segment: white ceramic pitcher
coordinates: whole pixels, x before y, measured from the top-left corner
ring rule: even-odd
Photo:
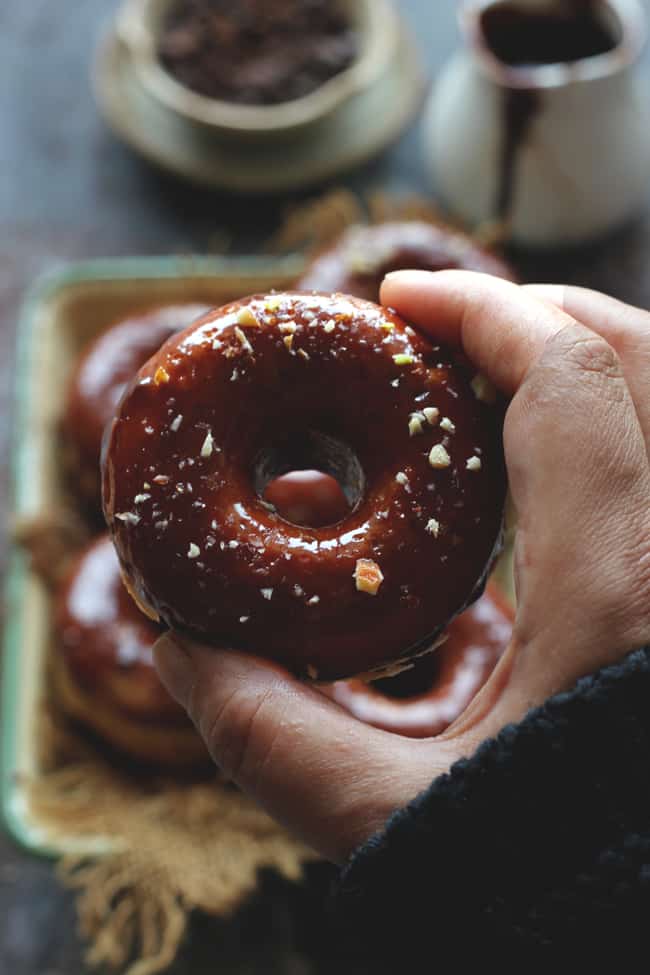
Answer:
[[[611,33],[612,49],[569,62],[515,65],[499,59],[488,42],[486,14],[504,0],[467,0],[461,5],[459,18],[465,45],[443,72],[431,96],[424,119],[425,150],[438,196],[453,214],[472,227],[493,222],[506,228],[506,236],[523,245],[542,246],[575,244],[603,235],[639,211],[650,195],[650,100],[636,68],[646,35],[646,18],[638,0],[591,0],[599,21]],[[509,0],[508,4],[529,13],[572,0]]]

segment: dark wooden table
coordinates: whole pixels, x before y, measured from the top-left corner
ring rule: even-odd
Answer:
[[[197,192],[151,169],[115,140],[97,115],[89,87],[89,66],[97,36],[118,5],[116,0],[3,0],[0,9],[0,514],[8,512],[7,448],[11,432],[11,385],[16,312],[23,290],[41,270],[68,260],[91,256],[206,251],[215,233],[225,229],[240,249],[253,246],[276,226],[290,201],[285,197],[251,201],[217,193]],[[265,884],[265,897],[250,905],[236,924],[218,925],[198,920],[188,949],[173,970],[175,974],[208,972],[304,975],[316,970],[334,970],[326,949],[311,929],[318,914],[323,877],[318,876],[300,897],[271,876]],[[0,834],[0,974],[14,975],[75,975],[83,971],[83,947],[76,937],[73,903],[56,882],[51,864],[26,855]],[[635,224],[600,246],[568,254],[519,257],[520,268],[527,279],[564,280],[596,287],[650,308],[650,218],[642,213]],[[416,125],[390,152],[344,181],[355,189],[386,187],[399,190],[427,192]],[[432,77],[455,43],[454,0],[400,0],[399,5],[414,28]],[[6,550],[5,518],[0,539],[0,571]],[[339,960],[334,967],[343,973],[348,967]],[[643,68],[650,73],[647,56]]]

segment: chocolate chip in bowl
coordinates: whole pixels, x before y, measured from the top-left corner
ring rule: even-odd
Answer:
[[[359,39],[355,27],[341,9],[325,0],[240,0],[234,3],[223,0],[175,0],[168,10],[158,41],[157,51],[160,62],[181,84],[207,97],[242,104],[276,104],[303,97],[331,78],[350,67],[358,55]]]
[[[141,86],[150,97],[188,122],[210,129],[211,135],[249,137],[288,133],[324,118],[382,75],[393,57],[398,33],[398,19],[388,0],[233,0],[125,0],[118,18],[117,32],[131,57]]]

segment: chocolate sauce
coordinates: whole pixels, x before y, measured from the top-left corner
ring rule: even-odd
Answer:
[[[503,2],[487,8],[481,18],[482,31],[489,49],[503,63],[511,66],[540,65],[573,62],[609,52],[617,45],[618,40],[610,26],[605,23],[599,13],[603,5],[597,0],[566,0],[562,3],[549,3],[549,11],[534,11],[522,9],[516,2]]]
[[[573,64],[578,61],[606,53],[614,49],[619,41],[613,28],[605,22],[601,14],[604,4],[599,0],[564,0],[560,3],[549,0],[547,11],[524,9],[513,0],[505,0],[486,9],[481,16],[481,28],[487,48],[505,65],[511,67],[531,67],[555,64]],[[523,88],[507,89],[503,91],[502,113],[503,137],[498,184],[496,192],[495,209],[497,218],[506,222],[511,214],[516,186],[516,171],[519,154],[528,137],[532,123],[542,107],[542,96],[537,90]]]
[[[526,140],[530,127],[542,105],[542,99],[538,92],[528,89],[504,89],[502,95],[502,115],[503,137],[496,200],[496,213],[498,218],[506,221],[512,210],[516,185],[516,167],[519,153]]]

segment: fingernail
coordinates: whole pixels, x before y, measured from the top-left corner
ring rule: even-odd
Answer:
[[[167,632],[160,637],[153,648],[154,661],[158,675],[166,690],[181,706],[186,708],[191,690],[195,677],[195,667],[191,657],[183,645],[182,641],[172,632]]]

